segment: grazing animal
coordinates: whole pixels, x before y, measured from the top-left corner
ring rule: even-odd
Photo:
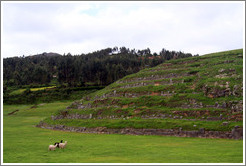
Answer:
[[[66,147],[67,141],[64,142],[66,143],[59,143],[59,147],[62,149]]]
[[[48,150],[51,151],[51,150],[55,150],[58,145],[59,147],[59,143],[57,144],[56,142],[55,145],[49,145],[49,146]]]
[[[54,146],[55,145],[58,144],[57,148],[58,147],[59,149],[59,144],[62,143],[63,141],[62,139],[60,143],[59,142],[55,142]]]

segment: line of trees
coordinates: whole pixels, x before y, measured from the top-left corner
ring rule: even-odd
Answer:
[[[130,49],[125,47],[115,47],[113,48],[108,48],[96,51],[91,53],[78,55],[71,55],[70,53],[62,55],[54,53],[45,53],[32,56],[8,58],[3,59],[3,73],[4,85],[9,86],[40,84],[50,84],[52,81],[61,84],[65,84],[70,87],[92,85],[107,85],[129,74],[135,73],[144,68],[148,67],[152,67],[164,62],[164,61],[176,58],[183,58],[192,56],[192,54],[188,53],[179,52],[162,49],[159,54],[155,53],[152,54],[149,48],[141,50]]]

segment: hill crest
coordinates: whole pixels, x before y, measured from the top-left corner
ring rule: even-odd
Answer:
[[[111,129],[154,129],[182,131],[190,131],[197,130],[197,136],[230,138],[234,138],[233,132],[238,131],[242,137],[243,105],[243,52],[241,48],[240,50],[235,50],[210,54],[198,57],[192,57],[181,59],[172,60],[152,68],[144,69],[137,73],[129,75],[119,80],[105,88],[80,100],[75,102],[65,110],[60,111],[55,115],[42,122],[54,126],[62,124],[69,127],[80,127],[93,128],[102,127],[106,130]],[[224,134],[217,134],[217,136],[207,136],[204,131],[213,132],[211,131],[224,132]]]

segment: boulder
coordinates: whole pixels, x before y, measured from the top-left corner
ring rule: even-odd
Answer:
[[[227,122],[223,122],[222,125],[227,126],[228,126],[229,123]]]
[[[242,139],[243,137],[243,128],[238,126],[235,126],[232,130],[232,138],[235,139]]]

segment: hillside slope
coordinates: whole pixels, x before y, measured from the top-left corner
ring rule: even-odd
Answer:
[[[54,115],[39,123],[39,127],[63,130],[69,130],[81,132],[115,133],[126,134],[151,134],[164,135],[191,136],[223,138],[242,138],[243,114],[243,49],[210,54],[198,57],[192,57],[181,59],[171,60],[155,67],[142,70],[135,74],[129,75],[101,90],[75,102],[65,110],[61,110]]]

